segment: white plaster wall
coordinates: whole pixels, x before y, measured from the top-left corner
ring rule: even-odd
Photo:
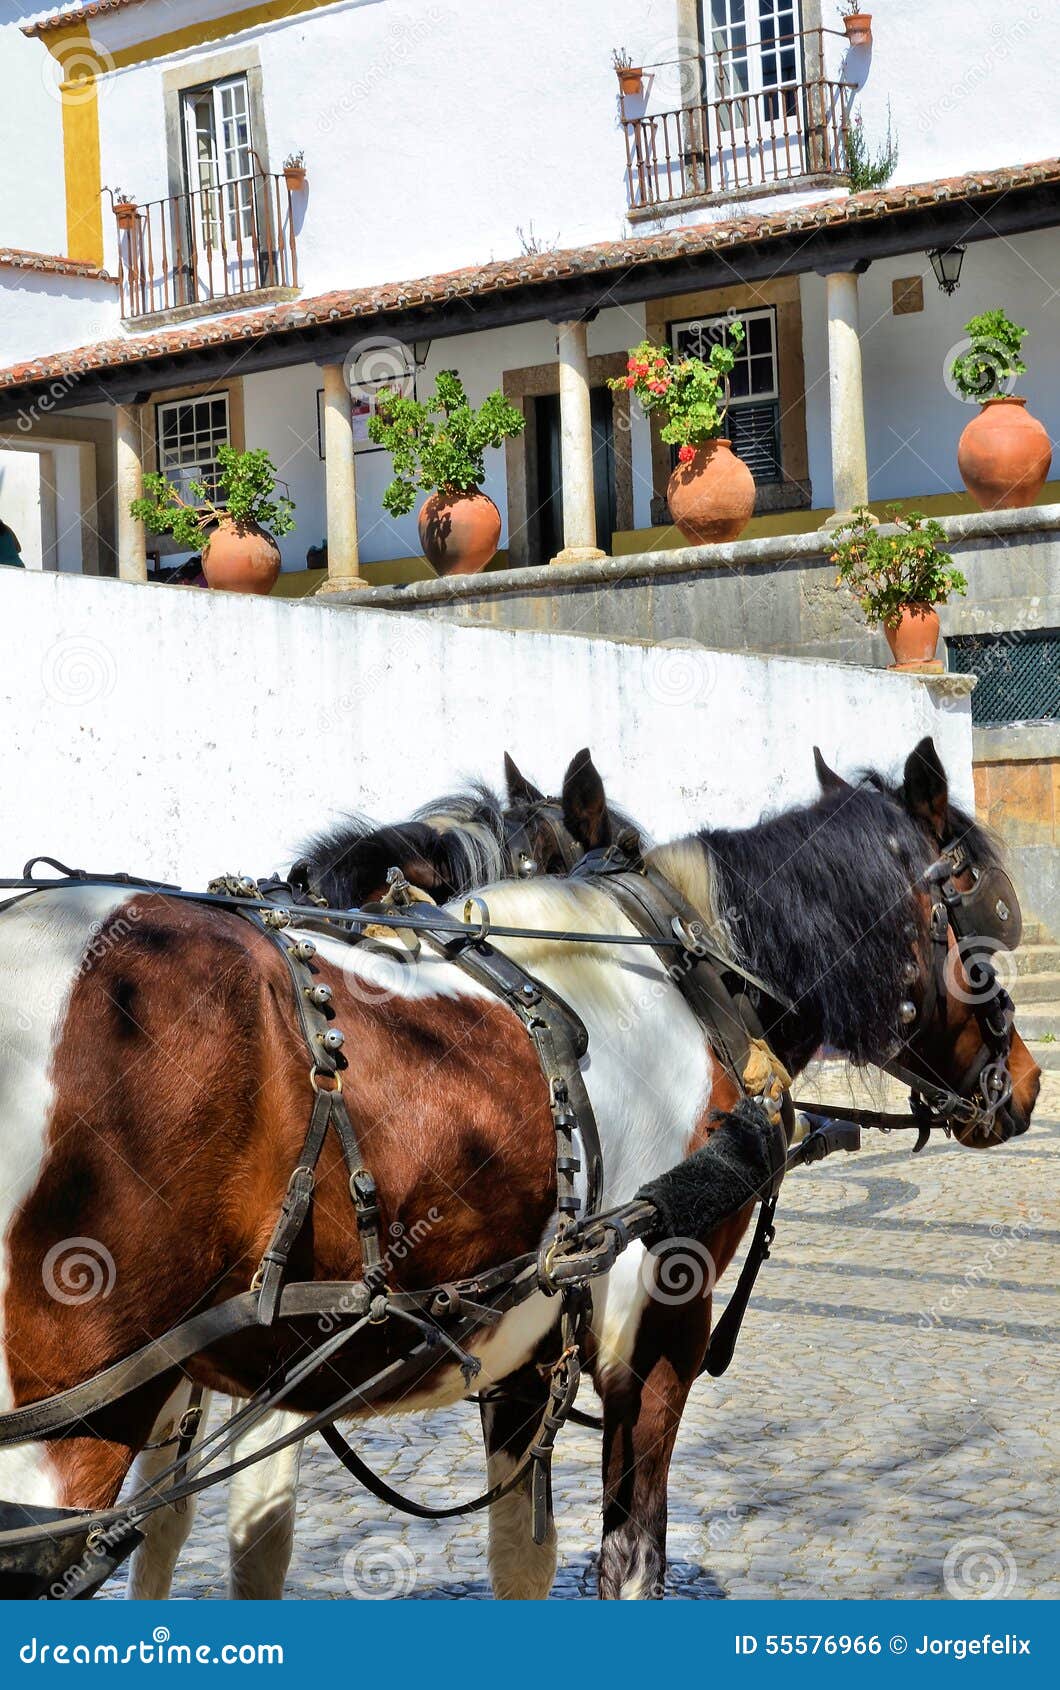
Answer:
[[[276,169],[287,151],[304,147],[309,171],[309,194],[300,208],[299,255],[307,292],[442,271],[520,252],[519,229],[546,243],[572,245],[626,234],[625,151],[610,50],[618,45],[655,70],[646,109],[670,109],[680,101],[675,57],[695,50],[695,41],[678,36],[678,0],[410,0],[342,0],[334,6],[223,40],[228,47],[252,40],[261,52],[270,162]],[[900,150],[896,181],[913,181],[1051,156],[1059,149],[1052,72],[1060,57],[1060,7],[1052,0],[1000,9],[996,0],[892,0],[876,9],[872,50],[848,50],[841,34],[828,37],[828,70],[859,85],[858,104],[871,145],[882,141],[889,101]],[[101,83],[102,177],[147,198],[167,193],[161,87],[163,71],[215,52],[217,43],[111,73]],[[113,52],[173,27],[170,6],[151,4],[102,16],[92,27],[101,47]],[[224,12],[219,0],[182,0],[182,24]],[[823,0],[818,12],[827,29],[840,30],[839,8]],[[793,203],[790,195],[748,202],[755,211]],[[115,235],[107,217],[108,257]]]
[[[910,677],[827,664],[460,626],[413,616],[0,570],[0,624],[8,633],[8,654],[0,674],[0,792],[19,794],[2,823],[5,873],[42,850],[78,866],[130,870],[199,886],[219,871],[265,872],[287,863],[302,837],[348,807],[395,818],[469,774],[500,781],[504,748],[551,790],[576,748],[588,742],[611,790],[659,838],[676,835],[696,824],[739,825],[814,792],[813,742],[845,772],[872,761],[892,772],[923,733],[934,733],[960,801],[971,803],[971,734],[967,700],[941,705],[929,687]]]
[[[0,158],[5,162],[0,172],[0,244],[57,255],[66,253],[66,225],[60,100],[55,59],[37,42],[22,36],[20,25],[35,9],[12,0],[0,0]]]
[[[109,282],[4,266],[0,268],[0,367],[23,362],[39,355],[58,352],[117,335],[120,326],[117,288]],[[6,232],[0,224],[0,245],[6,239]],[[7,173],[0,169],[0,180]]]
[[[1016,387],[1055,440],[1060,439],[1060,298],[1054,284],[1060,265],[1060,230],[1047,230],[1014,238],[974,243],[967,248],[958,292],[949,297],[940,292],[925,254],[874,262],[859,280],[860,334],[863,361],[870,495],[873,499],[906,499],[963,490],[956,462],[958,437],[977,409],[951,393],[946,379],[954,351],[965,343],[963,327],[972,315],[1001,304],[1015,321],[1030,329],[1022,351],[1028,368]],[[809,466],[815,507],[828,507],[832,501],[829,418],[826,291],[824,279],[811,273],[801,278]],[[923,277],[924,312],[894,316],[892,310],[892,281],[919,274]]]

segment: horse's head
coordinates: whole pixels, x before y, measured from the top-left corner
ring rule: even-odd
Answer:
[[[315,894],[332,907],[355,908],[381,899],[387,891],[389,870],[397,868],[410,884],[428,893],[438,904],[455,897],[463,888],[456,884],[451,845],[434,825],[416,819],[399,825],[378,826],[353,817],[331,832],[312,841],[290,871],[291,884]]]
[[[505,753],[504,763],[508,802],[504,812],[504,837],[513,875],[525,879],[536,874],[565,874],[582,855],[582,849],[567,827],[562,798],[547,796],[522,774],[510,755]]]
[[[914,918],[903,931],[910,950],[902,981],[907,989],[898,1006],[899,1050],[890,1066],[917,1087],[930,1105],[940,1107],[932,1090],[962,1099],[966,1110],[948,1114],[956,1139],[972,1148],[989,1148],[1027,1130],[1039,1090],[1040,1072],[1012,1022],[1012,1007],[1000,975],[1001,955],[1020,942],[1020,914],[1016,894],[1002,866],[996,841],[950,801],[947,776],[931,738],[924,738],[909,755],[900,784],[883,788],[913,826],[923,848],[918,854],[908,852],[905,828],[887,838],[893,852],[911,866]],[[830,770],[815,750],[823,806],[839,812],[856,789]]]

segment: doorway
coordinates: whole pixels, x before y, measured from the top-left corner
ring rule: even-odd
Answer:
[[[534,435],[530,457],[528,516],[530,564],[547,564],[563,547],[562,467],[561,462],[559,394],[540,395],[534,402]],[[590,401],[597,546],[610,555],[617,522],[613,395],[607,386],[602,385],[590,389]]]

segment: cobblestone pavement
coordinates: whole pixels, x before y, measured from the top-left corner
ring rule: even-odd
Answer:
[[[991,1595],[1043,1598],[1060,1596],[1055,1540],[1057,1367],[1049,1345],[1057,1295],[1057,1173],[1060,1169],[1060,1075],[1047,1076],[1033,1131],[1005,1149],[978,1155],[940,1140],[913,1159],[905,1135],[867,1135],[868,1149],[793,1173],[785,1187],[775,1254],[763,1270],[731,1370],[722,1381],[699,1380],[686,1412],[671,1472],[668,1595],[689,1599],[804,1597],[879,1598]],[[483,1516],[442,1523],[409,1522],[359,1492],[315,1439],[304,1461],[289,1598],[342,1598],[365,1593],[423,1598],[487,1598]],[[434,1503],[459,1500],[482,1486],[482,1462],[474,1409],[381,1422],[360,1432],[359,1448],[392,1483]],[[554,1597],[593,1596],[599,1525],[599,1439],[572,1427],[561,1436],[554,1475],[561,1561]],[[225,1595],[224,1494],[209,1493],[180,1562],[174,1594],[188,1598]],[[850,1081],[831,1069],[815,1093],[836,1102],[852,1097]]]

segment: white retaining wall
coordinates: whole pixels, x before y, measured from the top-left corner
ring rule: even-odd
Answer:
[[[263,873],[287,864],[303,836],[350,807],[395,820],[470,774],[500,782],[504,749],[551,792],[573,752],[588,743],[612,793],[659,839],[701,824],[738,825],[815,792],[811,746],[816,742],[843,772],[870,762],[895,771],[921,735],[933,732],[960,801],[972,804],[969,701],[909,677],[824,663],[461,626],[418,617],[0,569],[0,620],[6,651],[0,674],[0,875],[17,874],[29,855],[45,851],[75,866],[138,873],[200,886],[220,871]]]

